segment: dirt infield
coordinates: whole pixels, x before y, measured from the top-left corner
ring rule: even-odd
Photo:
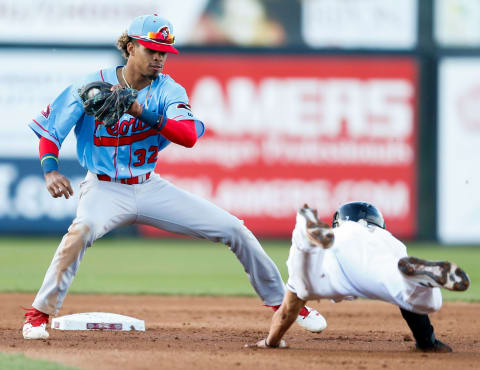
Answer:
[[[20,306],[29,306],[34,296],[30,294],[1,294],[0,299],[0,352],[23,353],[29,357],[46,359],[85,369],[250,369],[258,368],[279,369],[418,369],[475,369],[480,362],[480,304],[458,303],[446,303],[441,311],[431,316],[438,337],[453,347],[455,352],[447,354],[426,354],[413,351],[414,343],[408,329],[396,307],[382,302],[358,301],[335,304],[325,301],[311,303],[326,317],[329,326],[323,333],[313,334],[305,331],[295,324],[285,336],[291,348],[279,350],[251,349],[244,348],[244,344],[253,343],[266,335],[272,313],[255,298],[127,296],[68,295],[60,315],[84,312],[113,312],[144,319],[147,327],[147,332],[121,332],[101,331],[65,332],[50,329],[50,339],[41,341],[25,341],[21,335],[22,317]]]

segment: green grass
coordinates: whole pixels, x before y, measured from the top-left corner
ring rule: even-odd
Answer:
[[[100,240],[88,250],[75,280],[70,289],[70,293],[139,294],[223,295],[255,295],[240,264],[232,253],[224,245],[188,240],[158,240],[134,238],[121,239],[117,237]],[[37,292],[60,238],[47,238],[37,239],[16,237],[18,238],[0,238],[0,292]],[[480,301],[480,248],[468,247],[443,247],[432,244],[409,244],[409,254],[428,259],[454,261],[468,272],[473,284],[467,292],[459,293],[444,291],[444,300],[457,300]],[[22,355],[0,354],[0,369],[45,370],[64,370],[73,368],[44,361],[29,359]],[[289,245],[288,241],[270,241],[261,243],[279,268],[285,280],[287,276],[285,262],[287,258]]]
[[[22,354],[8,354],[0,353],[0,369],[17,370],[71,370],[75,369],[75,368],[62,365],[51,362],[40,360],[35,359],[35,360],[27,358]]]
[[[75,280],[70,289],[70,293],[139,294],[197,295],[255,295],[240,264],[226,246],[209,242],[186,240],[161,240],[134,238],[116,238],[103,238],[87,251]],[[27,238],[0,238],[0,292],[37,292],[60,238],[31,239]],[[469,274],[472,284],[469,290],[463,293],[444,292],[445,300],[469,300],[480,301],[480,271],[479,267],[480,255],[480,248],[456,247],[449,248],[426,244],[412,244],[408,247],[410,255],[437,260],[444,259],[454,261],[464,268]],[[270,241],[262,243],[266,251],[278,266],[285,280],[287,276],[285,262],[288,255],[289,241]]]

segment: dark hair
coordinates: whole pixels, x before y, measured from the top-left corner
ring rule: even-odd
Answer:
[[[127,31],[125,31],[118,39],[116,43],[117,48],[121,51],[124,58],[127,59],[129,58],[129,53],[127,47],[127,46],[129,42],[133,42],[134,44],[138,44],[135,39],[134,39],[129,36],[128,35]]]

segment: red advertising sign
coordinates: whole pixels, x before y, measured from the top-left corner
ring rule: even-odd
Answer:
[[[179,186],[206,198],[240,218],[258,236],[290,236],[295,220],[295,211],[305,203],[318,209],[320,218],[328,222],[340,204],[354,200],[372,201],[383,213],[389,230],[401,238],[412,238],[416,232],[416,205],[417,65],[412,58],[365,58],[310,56],[245,56],[195,55],[189,54],[169,58],[166,72],[187,89],[194,114],[206,123],[206,133],[193,149],[172,145],[160,153],[156,171]],[[148,234],[152,229],[143,229]]]

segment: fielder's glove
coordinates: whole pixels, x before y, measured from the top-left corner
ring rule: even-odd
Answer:
[[[83,103],[84,108],[86,115],[93,115],[97,121],[101,121],[107,127],[115,124],[120,118],[130,107],[135,100],[139,92],[135,89],[119,87],[113,91],[111,91],[112,84],[101,81],[95,81],[84,86],[78,90],[79,95]]]

